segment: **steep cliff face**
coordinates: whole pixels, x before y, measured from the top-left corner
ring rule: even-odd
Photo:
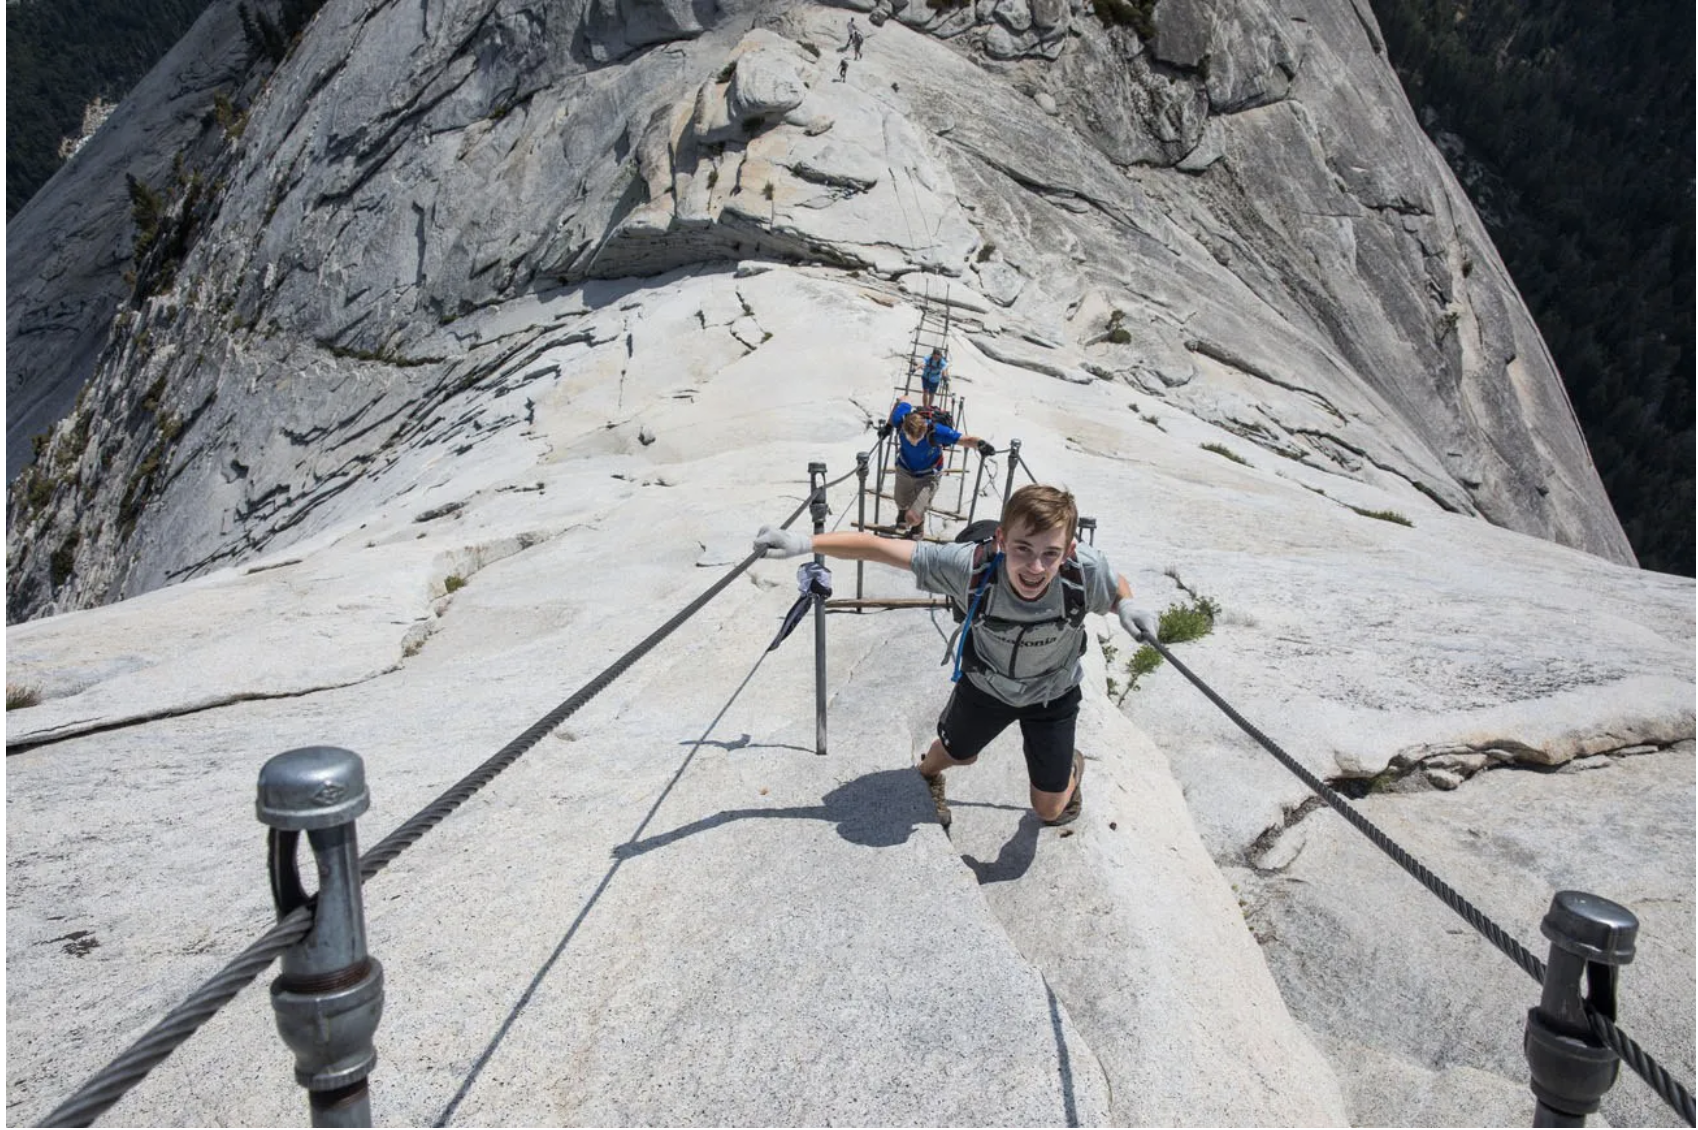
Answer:
[[[1328,0],[1293,6],[1002,0],[944,7],[855,3],[870,34],[862,59],[840,51],[848,12],[809,4],[626,1],[550,5],[462,0],[411,8],[331,0],[274,73],[250,76],[235,100],[248,114],[238,137],[214,136],[183,183],[188,205],[138,271],[148,297],[120,311],[87,391],[10,495],[9,619],[101,603],[177,580],[323,528],[355,494],[381,496],[396,465],[491,439],[524,417],[517,391],[547,377],[550,353],[631,337],[610,281],[759,259],[809,262],[950,296],[975,343],[1039,372],[1128,383],[1285,455],[1407,493],[1413,506],[1438,506],[1629,563],[1633,558],[1593,471],[1548,356],[1471,208],[1413,121],[1363,6]],[[54,239],[46,211],[8,231],[14,248]],[[849,324],[823,308],[822,340]],[[44,387],[74,376],[32,371]]]

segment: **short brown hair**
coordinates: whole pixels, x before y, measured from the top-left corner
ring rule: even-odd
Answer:
[[[1074,496],[1063,488],[1034,484],[1020,488],[1011,496],[1002,513],[1001,523],[1005,536],[1012,536],[1018,528],[1025,526],[1034,534],[1060,528],[1069,540],[1075,537],[1078,521],[1078,509]]]
[[[927,418],[917,411],[910,411],[902,421],[902,430],[911,442],[919,443],[926,431],[928,422]]]

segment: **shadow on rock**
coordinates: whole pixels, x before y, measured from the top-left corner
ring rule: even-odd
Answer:
[[[994,860],[985,863],[966,854],[961,857],[981,885],[1018,879],[1026,873],[1035,857],[1041,823],[1035,813],[1027,809],[1016,827],[1014,834],[1002,847]]]
[[[919,825],[936,823],[935,810],[921,778],[911,767],[877,771],[844,783],[827,793],[818,806],[755,808],[723,811],[665,833],[617,846],[612,854],[619,859],[634,857],[669,845],[687,837],[740,820],[759,819],[820,820],[834,823],[839,836],[852,843],[869,847],[890,847],[904,843]]]

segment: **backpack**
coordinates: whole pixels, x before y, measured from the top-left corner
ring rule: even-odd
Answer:
[[[968,607],[964,610],[950,598],[952,616],[958,626],[948,645],[949,651],[954,653],[955,667],[951,682],[959,682],[966,663],[971,670],[982,666],[977,659],[966,655],[970,627],[985,615],[984,600],[993,584],[1003,555],[995,550],[994,535],[998,522],[992,518],[972,522],[954,537],[955,543],[971,543],[975,544],[968,584]],[[1082,566],[1076,556],[1069,556],[1062,564],[1055,582],[1062,585],[1063,607],[1062,620],[1073,629],[1082,627],[1087,611],[1085,580]],[[1082,639],[1081,655],[1085,645]]]
[[[953,430],[954,426],[951,413],[942,407],[934,406],[912,408],[912,414],[926,421],[926,429],[923,441],[928,445],[935,448],[937,452],[931,464],[931,470],[935,470],[944,466],[946,459],[945,446],[937,441],[936,430],[939,426]]]

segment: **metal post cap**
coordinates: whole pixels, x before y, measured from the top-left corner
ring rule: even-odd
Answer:
[[[817,473],[823,476],[826,472],[826,464],[822,462],[809,462],[809,475]]]
[[[260,770],[256,808],[258,820],[277,829],[303,831],[336,827],[352,822],[370,806],[362,759],[353,752],[336,747],[318,746],[299,748],[281,753],[268,760]]]
[[[1095,529],[1097,526],[1097,520],[1093,517],[1081,517],[1077,520],[1081,529]]]
[[[1557,947],[1590,960],[1610,965],[1626,965],[1633,959],[1639,922],[1630,910],[1612,901],[1586,892],[1569,890],[1557,892],[1541,924],[1541,933]]]

